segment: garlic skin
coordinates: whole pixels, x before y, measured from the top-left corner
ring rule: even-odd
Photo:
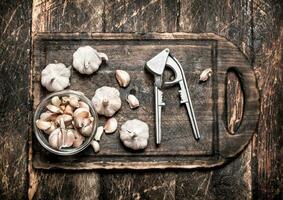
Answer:
[[[139,101],[136,96],[135,96],[131,94],[129,96],[128,94],[127,101],[128,102],[131,109],[135,109],[135,108],[139,107]]]
[[[68,68],[62,63],[57,63],[55,64],[48,64],[45,68],[41,73],[41,84],[50,92],[63,90],[70,85],[70,80],[71,72],[70,68]]]
[[[206,68],[208,69],[203,70],[201,74],[200,73],[199,81],[203,82],[207,81],[212,74],[212,69],[210,68]]]
[[[105,134],[106,133],[111,133],[115,132],[118,126],[118,122],[117,122],[116,118],[112,117],[113,118],[108,119],[105,124],[104,127]]]
[[[129,84],[131,79],[129,73],[123,70],[116,70],[115,75],[118,82],[121,87],[127,87]]]
[[[121,127],[120,134],[120,139],[126,147],[130,148],[134,150],[138,150],[146,148],[148,144],[149,134],[149,129],[148,125],[144,122],[140,120],[136,119],[132,119],[134,120],[129,120],[124,123]]]
[[[98,153],[100,151],[100,147],[99,143],[95,140],[94,140],[90,143],[95,153]]]
[[[93,98],[92,97],[92,102],[97,113],[104,116],[109,117],[113,116],[121,107],[121,102],[120,93],[116,88],[105,86],[103,86],[95,91],[95,94]]]
[[[106,54],[97,52],[98,51],[89,46],[82,46],[84,47],[79,47],[73,55],[73,66],[76,70],[82,74],[91,74],[98,70],[102,62],[102,60],[108,61],[108,58]]]

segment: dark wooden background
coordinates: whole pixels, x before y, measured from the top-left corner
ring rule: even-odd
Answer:
[[[150,0],[138,1],[122,0],[116,1],[106,0],[102,1],[80,0],[73,1],[63,0],[26,0],[2,0],[0,4],[0,143],[0,199],[26,199],[30,197],[37,199],[191,199],[273,199],[282,197],[282,167],[283,150],[282,146],[283,118],[283,85],[282,68],[283,6],[280,0],[165,0]],[[179,32],[177,31],[198,33],[205,32],[211,32],[224,36],[242,50],[247,56],[256,73],[261,100],[259,125],[251,143],[240,156],[223,167],[203,170],[153,170],[141,171],[121,170],[109,171],[105,170],[95,171],[49,171],[33,170],[30,161],[31,157],[30,153],[32,106],[31,85],[31,65],[32,39],[35,34],[41,32]],[[236,108],[242,101],[239,95],[239,85],[232,73],[228,80],[230,91],[234,94],[229,107],[229,127],[234,129],[241,114]]]

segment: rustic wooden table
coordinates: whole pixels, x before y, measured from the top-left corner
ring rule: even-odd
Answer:
[[[279,1],[273,0],[249,0],[235,1],[223,0],[213,1],[183,0],[109,1],[95,1],[79,0],[73,1],[37,0],[29,1],[11,0],[3,0],[0,4],[0,23],[1,27],[0,36],[0,77],[0,113],[1,117],[0,132],[0,199],[25,199],[29,198],[42,199],[195,199],[269,199],[282,197],[283,184],[281,175],[282,169],[282,127],[283,112],[282,105],[282,92],[283,87],[282,70],[282,38],[283,34],[282,17],[283,4]],[[184,170],[145,170],[141,171],[123,170],[94,170],[88,171],[38,170],[33,168],[31,160],[32,114],[32,91],[31,62],[32,46],[36,33],[51,33],[66,32],[73,33],[96,32],[100,33],[117,32],[137,32],[141,33],[154,32],[185,32],[200,33],[211,32],[225,37],[239,48],[246,55],[256,74],[261,97],[259,126],[251,142],[238,158],[221,167],[210,169]],[[228,89],[233,97],[228,106],[228,124],[230,130],[237,130],[242,113],[239,108],[243,102],[237,77],[231,72],[228,79]]]

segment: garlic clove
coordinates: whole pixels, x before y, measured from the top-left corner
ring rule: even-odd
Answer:
[[[65,124],[70,124],[73,118],[71,115],[65,114],[61,114],[63,115],[59,115],[56,119],[55,122],[56,124],[60,124],[61,122],[62,119]]]
[[[93,126],[94,125],[90,124],[86,126],[84,126],[82,127],[80,132],[81,132],[82,135],[88,137],[90,136],[93,130]]]
[[[75,116],[73,125],[77,128],[81,128],[83,125],[84,118],[80,117],[76,117]]]
[[[36,125],[39,129],[44,131],[51,127],[51,122],[49,122],[39,119],[40,120],[36,120]]]
[[[68,98],[70,97],[64,96],[63,95],[61,103],[64,105],[67,105],[65,104],[69,103],[70,99]]]
[[[50,134],[57,128],[54,122],[51,122],[51,126],[46,130],[44,132],[48,134]]]
[[[75,138],[73,143],[73,147],[76,147],[77,148],[81,146],[85,139],[85,137],[81,135],[78,131],[73,129],[72,132],[73,130],[74,138]]]
[[[116,118],[112,117],[113,118],[108,119],[105,124],[104,127],[105,134],[106,133],[111,133],[115,132],[118,126],[118,122],[117,122]]]
[[[53,113],[58,113],[59,114],[64,112],[58,107],[51,104],[48,104],[46,107],[47,109]]]
[[[86,108],[89,112],[89,108],[88,104],[82,101],[77,102],[79,103],[79,107],[82,108]]]
[[[98,153],[100,150],[100,146],[98,142],[94,140],[91,142],[91,145],[95,153]]]
[[[70,95],[69,97],[69,101],[70,105],[76,108],[80,107],[79,106],[79,97],[74,95]]]
[[[76,117],[80,117],[85,118],[89,117],[90,113],[89,112],[86,108],[79,108],[75,110],[73,116]]]
[[[59,107],[61,103],[61,101],[59,97],[57,96],[55,96],[51,98],[51,104],[57,107]]]
[[[75,138],[74,134],[72,130],[68,130],[67,129],[65,138],[64,143],[64,147],[71,147],[73,144],[75,140]]]
[[[123,70],[116,70],[116,78],[118,82],[121,87],[126,87],[129,85],[131,78],[130,80],[130,76],[129,73]]]
[[[206,68],[208,69],[203,70],[201,74],[200,73],[199,81],[205,82],[206,81],[207,81],[212,74],[212,69],[210,68]]]
[[[42,113],[41,112],[40,118],[41,120],[48,121],[54,121],[56,119],[57,115],[56,113],[53,113],[49,111],[47,111]]]
[[[67,114],[72,116],[73,114],[73,110],[74,110],[72,106],[70,105],[66,105],[65,109],[64,110],[64,114]]]
[[[131,109],[135,109],[135,108],[139,107],[139,100],[135,97],[137,96],[135,96],[131,94],[129,96],[128,94],[127,101],[128,102]]]
[[[55,129],[50,135],[49,134],[48,141],[49,143],[52,148],[58,149],[60,144],[59,145],[60,140],[59,142],[61,134],[60,128]]]
[[[63,113],[66,107],[65,105],[62,105],[58,107],[63,111]]]
[[[104,131],[104,127],[103,126],[99,126],[96,131],[95,138],[93,138],[97,141],[100,141],[102,135]]]

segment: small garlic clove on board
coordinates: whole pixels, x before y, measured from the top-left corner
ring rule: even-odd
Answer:
[[[212,74],[212,69],[210,68],[206,68],[208,69],[203,70],[201,74],[200,73],[199,81],[203,82],[207,81]]]
[[[123,70],[116,70],[116,74],[115,72],[116,78],[118,82],[121,87],[127,87],[129,85],[131,78],[130,80],[130,76],[129,73]]]
[[[53,113],[55,113],[60,114],[64,112],[58,107],[51,104],[48,104],[46,107],[47,109]]]
[[[129,94],[127,98],[127,102],[128,102],[131,109],[135,109],[135,108],[139,107],[139,100],[136,98],[137,97],[131,94]]]
[[[100,141],[102,135],[104,131],[104,130],[103,126],[99,126],[96,131],[95,138],[93,138],[97,141]]]
[[[95,153],[98,153],[100,150],[100,146],[98,142],[94,140],[91,142],[91,145]]]
[[[118,122],[117,122],[116,118],[112,117],[113,118],[109,118],[106,122],[104,126],[104,129],[105,133],[111,133],[115,132],[118,126]]]
[[[61,101],[59,97],[58,96],[54,96],[53,98],[52,96],[51,103],[51,104],[57,107],[59,107],[61,103]]]
[[[39,119],[40,120],[36,120],[36,125],[38,129],[39,127],[39,129],[44,131],[51,127],[51,122],[49,122]]]

